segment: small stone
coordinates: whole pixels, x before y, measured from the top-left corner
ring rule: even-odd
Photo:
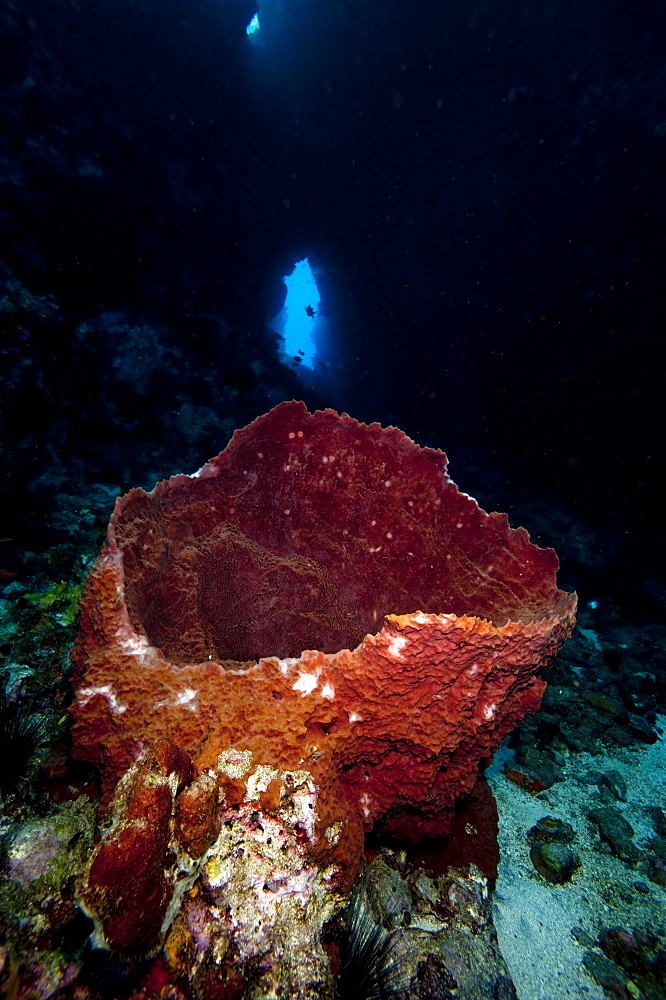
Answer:
[[[583,964],[588,973],[606,990],[613,995],[621,997],[626,997],[627,973],[607,957],[592,951],[584,953]]]
[[[541,792],[543,787],[537,778],[527,772],[515,767],[506,767],[504,772],[507,779],[511,781],[518,786],[531,794],[536,794]]]
[[[584,719],[575,725],[569,724],[563,719],[560,724],[560,735],[570,749],[575,752],[583,752],[587,751],[594,741],[594,733],[588,722]]]
[[[563,843],[534,843],[530,850],[530,858],[536,870],[551,883],[560,884],[570,880],[579,863],[577,856]]]
[[[632,887],[635,891],[645,895],[649,894],[649,888],[646,882],[641,880],[637,880],[632,883]]]
[[[626,710],[623,704],[617,699],[603,692],[587,691],[582,695],[588,703],[594,707],[609,714],[615,718],[618,718],[626,714]]]
[[[580,927],[574,927],[571,932],[573,938],[580,944],[587,948],[593,948],[596,942],[590,934]]]
[[[603,806],[612,806],[618,801],[605,784],[600,784],[597,791],[593,794],[592,799]]]
[[[575,780],[581,784],[594,785],[600,785],[603,779],[603,775],[597,771],[589,770],[579,775],[577,775]]]
[[[533,843],[569,843],[574,840],[575,835],[573,827],[568,823],[558,818],[551,816],[545,816],[538,820],[537,824],[530,829],[527,834],[528,842]]]
[[[542,699],[542,708],[546,710],[550,710],[556,713],[566,713],[571,707],[577,703],[579,699],[579,695],[569,687],[557,684],[552,677]]]
[[[599,945],[608,958],[627,971],[644,971],[644,965],[639,946],[632,934],[619,927],[615,927],[602,931],[599,940]]]
[[[666,862],[659,858],[650,858],[648,863],[649,865],[648,876],[652,882],[662,887],[666,887]]]
[[[510,779],[535,795],[562,780],[563,775],[550,754],[528,746],[522,746],[517,753],[517,764],[505,772]]]
[[[607,843],[615,856],[628,863],[633,863],[640,857],[640,853],[631,840],[635,831],[628,821],[611,807],[605,806],[590,810],[588,817],[598,828],[601,839]]]
[[[623,724],[616,724],[614,723],[605,730],[605,738],[609,745],[614,745],[620,747],[632,748],[636,742],[636,738],[629,729]]]
[[[654,729],[645,719],[640,716],[631,714],[629,717],[629,728],[634,737],[641,742],[648,744],[655,744],[658,740],[658,736]]]
[[[662,808],[657,806],[647,806],[646,811],[652,821],[656,834],[662,837],[666,837],[666,814]]]
[[[654,836],[648,840],[647,844],[652,854],[663,861],[666,861],[666,837],[662,836]]]
[[[621,801],[626,801],[627,797],[627,786],[625,781],[619,771],[612,769],[603,774],[601,780],[602,784],[612,793],[615,798]]]

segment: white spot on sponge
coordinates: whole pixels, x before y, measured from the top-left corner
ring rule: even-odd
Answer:
[[[81,706],[85,705],[94,696],[99,695],[106,698],[109,704],[109,708],[113,714],[122,714],[127,710],[127,706],[122,704],[118,699],[111,685],[108,684],[97,687],[92,686],[87,688],[80,688],[77,694],[77,700]]]
[[[198,693],[196,689],[190,688],[186,688],[175,697],[174,704],[177,706],[182,705],[186,705],[189,710],[194,711],[196,707],[196,701]]]
[[[311,693],[317,687],[318,679],[318,674],[312,674],[300,673],[298,680],[292,686],[293,690],[300,691],[303,697],[304,696]]]
[[[402,658],[402,651],[409,641],[403,636],[395,636],[388,647],[389,654],[397,658]]]

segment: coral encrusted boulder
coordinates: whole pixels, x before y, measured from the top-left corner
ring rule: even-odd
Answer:
[[[486,513],[448,478],[445,454],[418,446],[397,428],[363,424],[331,410],[309,413],[301,402],[284,402],[234,435],[226,449],[192,476],[178,475],[147,492],[136,488],[117,500],[102,553],[91,571],[82,601],[80,630],[73,652],[76,697],[74,707],[74,753],[100,767],[107,806],[122,775],[164,739],[190,754],[195,784],[178,793],[199,855],[216,835],[222,810],[250,805],[263,816],[276,815],[320,865],[336,865],[341,884],[353,876],[366,832],[377,824],[401,837],[445,833],[456,799],[472,790],[480,768],[525,714],[538,708],[545,684],[538,674],[573,628],[576,597],[557,589],[555,552],[532,545],[526,530],[510,528],[505,514]]]

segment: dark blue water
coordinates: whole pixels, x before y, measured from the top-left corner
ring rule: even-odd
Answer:
[[[4,446],[12,475],[21,488],[52,457],[75,456],[92,477],[139,481],[147,452],[160,452],[164,466],[196,464],[223,446],[229,425],[242,424],[285,396],[345,408],[361,419],[396,423],[420,441],[456,451],[473,448],[480,464],[537,492],[546,489],[596,518],[618,513],[627,522],[660,511],[656,499],[662,441],[664,194],[666,135],[662,13],[650,4],[616,3],[336,3],[266,0],[252,42],[245,31],[255,7],[247,2],[35,2],[9,6],[1,18],[1,258],[32,295],[52,295],[58,309],[9,339],[3,373]],[[313,388],[303,387],[281,361],[269,326],[285,302],[283,276],[306,256],[315,269],[334,359]]]

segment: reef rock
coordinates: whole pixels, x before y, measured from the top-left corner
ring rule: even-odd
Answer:
[[[147,492],[136,488],[116,501],[103,551],[92,568],[82,600],[80,631],[72,654],[76,691],[73,738],[75,753],[100,767],[107,806],[121,777],[163,739],[171,741],[192,757],[194,778],[180,793],[169,778],[172,831],[186,855],[204,867],[227,835],[230,811],[265,828],[275,822],[299,848],[298,872],[304,887],[323,877],[341,889],[349,885],[357,869],[365,833],[375,826],[406,837],[446,834],[456,800],[472,790],[481,766],[526,713],[538,708],[545,684],[537,672],[556,652],[573,627],[576,597],[556,589],[556,553],[533,545],[525,529],[510,529],[506,514],[487,514],[449,479],[445,454],[418,446],[398,429],[363,424],[330,410],[309,413],[301,402],[286,402],[235,434],[226,449],[192,476],[176,476]],[[160,879],[160,912],[168,913],[168,878]],[[306,854],[314,867],[306,878]]]
[[[342,952],[342,965],[338,982],[338,996],[392,997],[396,1000],[518,1000],[507,968],[500,954],[492,918],[491,900],[487,881],[473,864],[465,871],[452,866],[440,877],[410,862],[404,867],[392,852],[385,850],[364,869],[351,897],[346,917],[348,932]]]

